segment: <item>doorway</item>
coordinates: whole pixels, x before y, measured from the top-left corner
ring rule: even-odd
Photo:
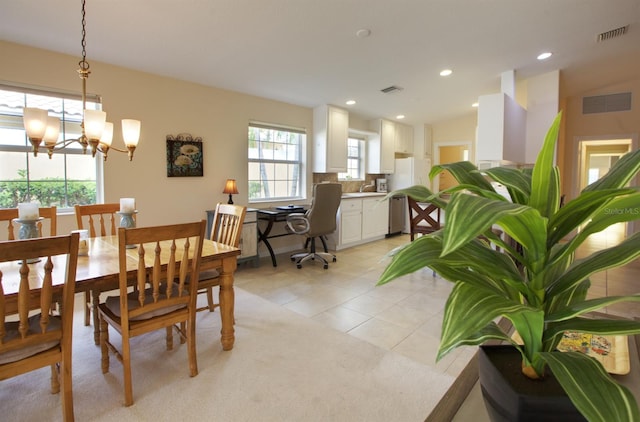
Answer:
[[[579,140],[579,170],[578,179],[579,183],[578,187],[580,191],[606,174],[615,163],[625,154],[633,150],[634,143],[632,138],[613,138],[609,139],[599,139]],[[619,223],[609,229],[609,231],[631,234],[633,231],[632,223],[628,228],[626,223]],[[636,184],[633,180],[631,183]]]
[[[434,144],[435,154],[434,160],[436,164],[445,164],[463,161],[469,161],[470,157],[471,143],[459,143],[455,144]],[[438,188],[438,192],[459,184],[447,170],[438,175],[434,181],[434,186]]]

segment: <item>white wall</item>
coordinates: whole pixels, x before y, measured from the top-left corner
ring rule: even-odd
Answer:
[[[141,139],[132,162],[128,161],[126,154],[110,153],[105,168],[105,202],[117,202],[122,197],[135,197],[139,211],[138,226],[145,226],[183,222],[206,218],[205,210],[214,208],[217,202],[227,202],[228,196],[222,193],[226,178],[236,178],[240,194],[234,196],[234,203],[247,204],[247,127],[250,119],[307,129],[310,138],[312,131],[312,109],[219,89],[90,61],[92,71],[87,84],[88,92],[103,95],[103,106],[109,121],[118,122],[123,118],[134,118],[142,121]],[[78,58],[71,56],[0,41],[0,55],[2,62],[0,69],[0,80],[4,81],[79,93],[81,89],[81,82],[76,73]],[[166,177],[166,135],[184,132],[203,137],[204,177],[170,178]],[[58,230],[60,234],[76,228],[74,216],[60,216]],[[116,123],[113,146],[123,146],[120,130]],[[306,169],[307,185],[311,183],[310,169]]]

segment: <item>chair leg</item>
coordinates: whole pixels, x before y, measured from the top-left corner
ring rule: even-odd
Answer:
[[[173,349],[173,326],[167,326],[166,329],[166,348],[168,351]]]
[[[105,374],[109,372],[109,356],[108,343],[109,339],[108,324],[103,318],[99,318],[100,324],[100,336],[101,358],[101,365],[102,373]]]
[[[89,291],[85,291],[84,294],[85,298],[84,311],[84,323],[85,327],[90,325],[91,299],[91,292]]]
[[[63,421],[68,422],[74,422],[73,394],[72,389],[72,384],[71,363],[63,360],[59,367],[59,376],[61,385]]]
[[[213,294],[213,289],[212,287],[208,287],[206,291],[207,300],[208,306],[210,312],[214,312],[216,305],[214,301]]]
[[[55,394],[59,393],[60,389],[59,376],[58,365],[57,363],[51,365],[51,394]]]
[[[196,317],[192,317],[187,323],[187,349],[189,365],[189,372],[191,377],[197,376],[198,372],[197,362],[196,345],[195,318]]]
[[[125,402],[125,406],[129,406],[133,404],[132,378],[131,369],[131,363],[130,342],[126,332],[122,339],[122,360],[124,376],[124,384]]]

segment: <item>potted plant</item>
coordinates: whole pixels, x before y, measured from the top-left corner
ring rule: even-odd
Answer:
[[[640,421],[640,415],[634,396],[610,376],[597,361],[579,352],[558,352],[556,348],[566,330],[603,335],[624,335],[640,333],[640,322],[620,319],[606,319],[593,312],[622,301],[640,301],[640,295],[587,299],[591,274],[624,265],[640,256],[640,233],[634,234],[617,245],[597,252],[583,259],[575,259],[575,250],[591,235],[619,222],[628,222],[640,218],[640,194],[636,188],[626,186],[640,170],[640,151],[631,152],[622,157],[605,176],[585,188],[578,197],[561,206],[559,171],[552,163],[561,117],[560,112],[549,130],[533,169],[493,168],[480,172],[470,161],[435,166],[430,173],[431,178],[446,169],[460,182],[457,186],[435,194],[422,185],[394,191],[388,195],[406,194],[419,201],[435,203],[445,209],[445,224],[442,230],[421,237],[393,252],[391,261],[379,279],[379,285],[427,266],[454,285],[445,307],[437,361],[459,345],[481,345],[490,339],[503,341],[519,352],[517,371],[532,379],[553,376],[580,413],[589,421]],[[523,341],[519,345],[495,321],[500,317],[507,319]],[[506,187],[510,197],[506,198],[495,191],[492,180]],[[491,231],[497,225],[513,242],[508,242]]]

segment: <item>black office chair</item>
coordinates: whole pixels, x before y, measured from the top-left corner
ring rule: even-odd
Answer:
[[[342,193],[342,188],[340,183],[321,183],[315,185],[311,207],[304,213],[294,213],[287,216],[287,229],[292,233],[303,235],[307,237],[306,245],[309,247],[309,251],[304,253],[299,253],[291,255],[291,260],[296,262],[297,268],[301,268],[303,262],[310,260],[318,260],[322,262],[324,269],[328,269],[328,264],[329,260],[336,262],[336,256],[328,252],[326,241],[326,236],[336,231],[336,215],[340,204]],[[315,242],[316,238],[320,239],[324,248],[324,252],[317,252]]]

